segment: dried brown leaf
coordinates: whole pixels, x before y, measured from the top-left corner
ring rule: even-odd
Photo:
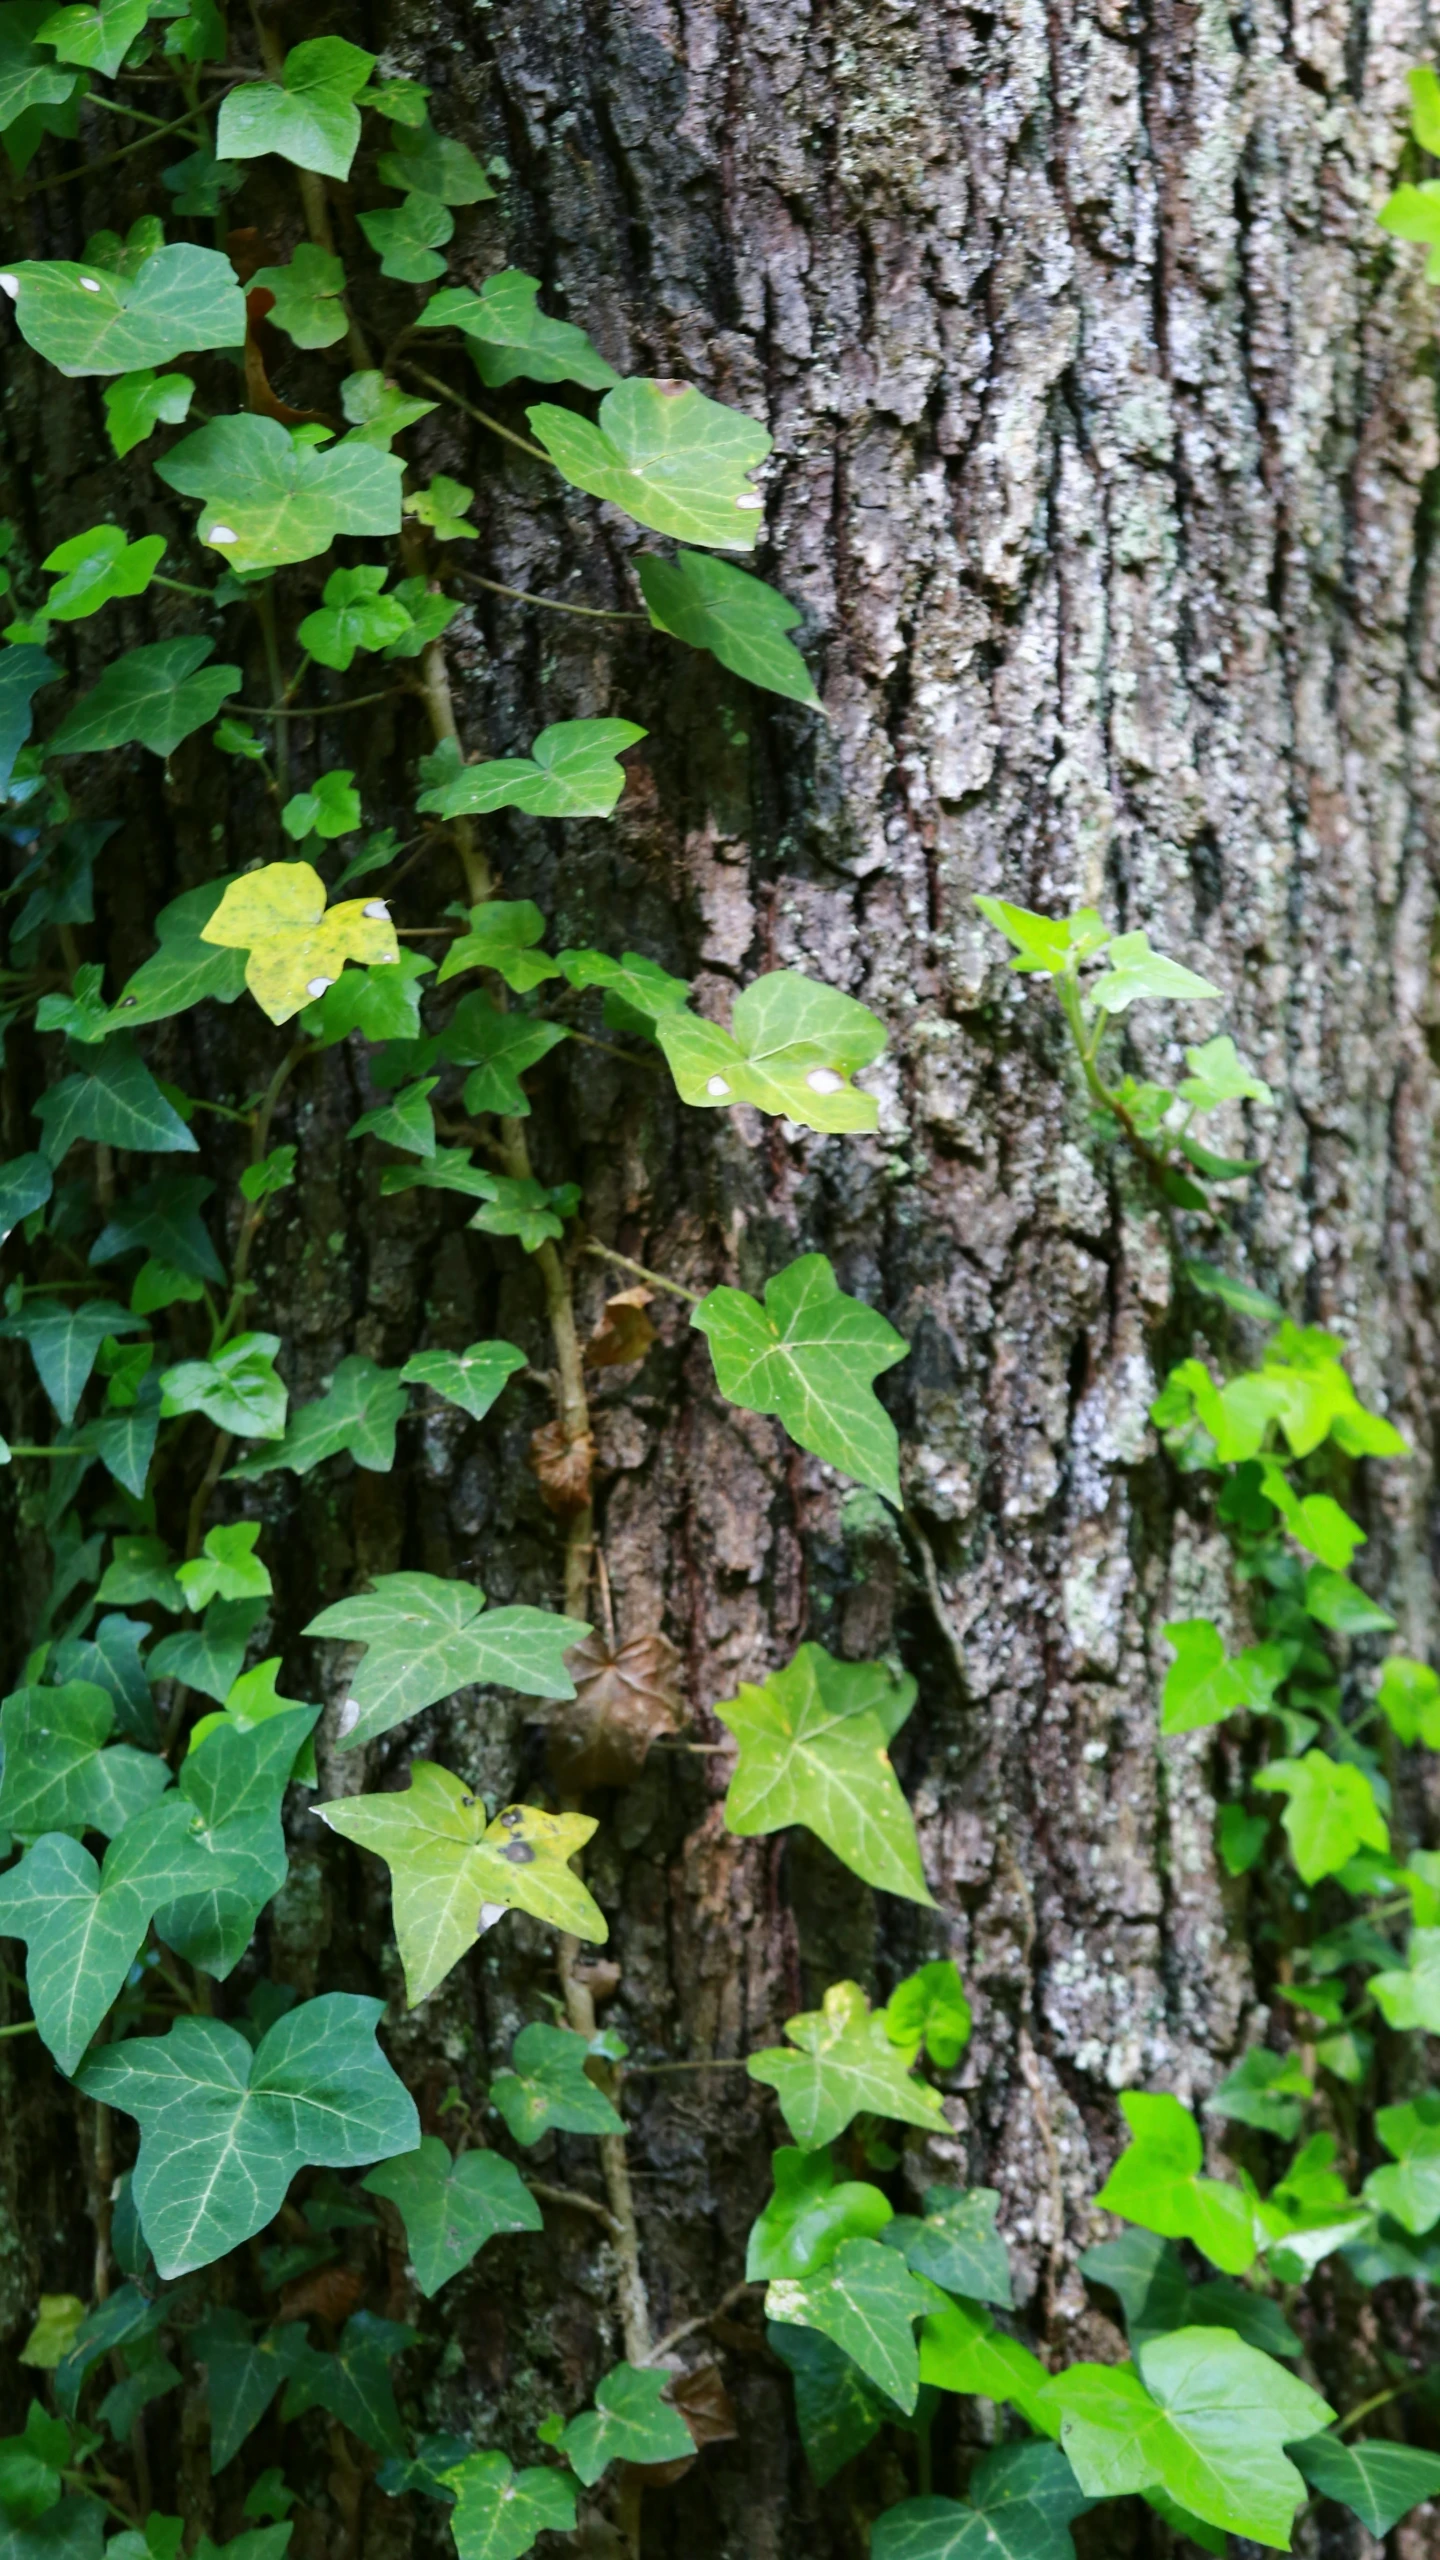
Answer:
[[[366,2289],[364,2276],[351,2268],[333,2265],[312,2272],[284,2286],[280,2298],[279,2321],[284,2322],[316,2316],[339,2328],[359,2305]]]
[[[672,2378],[666,2394],[683,2417],[691,2433],[697,2452],[706,2444],[734,2439],[739,2433],[737,2416],[716,2365],[708,2364]],[[630,2466],[638,2477],[651,2485],[668,2485],[683,2477],[693,2467],[694,2454],[660,2464]]]
[[[657,1338],[655,1328],[644,1311],[652,1300],[653,1292],[640,1284],[607,1298],[600,1322],[584,1349],[584,1362],[590,1367],[622,1366],[643,1358]]]
[[[590,1503],[594,1450],[593,1437],[587,1432],[571,1437],[558,1419],[543,1426],[531,1436],[529,1460],[538,1479],[545,1504],[561,1518],[573,1517]]]
[[[630,1783],[639,1774],[654,1738],[677,1731],[683,1712],[679,1685],[680,1657],[665,1635],[655,1632],[631,1639],[614,1651],[597,1631],[570,1650],[566,1659],[578,1693],[574,1700],[555,1707],[549,1728],[549,1761],[556,1783],[567,1790]]]

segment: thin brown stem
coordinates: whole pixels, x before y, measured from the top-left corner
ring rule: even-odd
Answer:
[[[583,1252],[601,1258],[652,1286],[669,1293],[693,1305],[703,1303],[703,1293],[695,1292],[588,1236],[580,1248]]]
[[[764,2283],[743,2279],[730,2289],[711,2310],[681,2323],[658,2341],[640,2362],[656,2364],[670,2351],[687,2338],[717,2321],[746,2296],[765,2291]]]
[[[651,2350],[649,2308],[640,2257],[637,2219],[624,2135],[600,2136],[599,2149],[615,2230],[612,2237],[618,2263],[621,2324],[627,2361],[643,2364]],[[571,2029],[591,2040],[597,2029],[592,1989],[579,1970],[579,1941],[562,1935],[557,1949],[557,1967]],[[608,2073],[614,2091],[618,2075]]]
[[[193,114],[188,109],[185,115],[109,152],[87,160],[79,167],[58,173],[37,182],[33,192],[41,192],[60,187],[79,179],[91,177],[95,172],[126,159],[133,154],[151,146],[163,136],[175,134],[194,122]]]
[[[282,703],[266,705],[239,703],[227,706],[232,713],[269,720],[308,720],[314,722],[402,697],[413,691],[409,685],[402,684],[366,695],[318,705],[293,707]]]
[[[555,2186],[537,2179],[529,2179],[524,2182],[539,2201],[578,2211],[599,2222],[612,2239],[618,2237],[618,2228],[608,2207],[599,2201],[580,2192]]]

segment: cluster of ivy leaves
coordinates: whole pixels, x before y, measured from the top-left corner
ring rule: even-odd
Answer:
[[[382,1151],[379,1190],[453,1193],[470,1230],[528,1256],[585,1242],[578,1188],[514,1169],[534,1075],[592,1014],[694,1109],[753,1109],[826,1137],[874,1131],[883,1025],[849,995],[782,968],[738,991],[727,1029],[645,953],[547,947],[546,920],[529,901],[466,897],[438,964],[402,942],[403,847],[366,823],[353,766],[288,789],[284,718],[307,675],[374,658],[403,686],[442,653],[476,492],[411,464],[403,439],[436,406],[409,387],[459,355],[487,394],[520,383],[566,393],[524,410],[529,454],[660,542],[634,559],[649,625],[801,708],[817,700],[787,598],[739,565],[762,529],[765,428],[686,383],[621,376],[516,268],[417,301],[406,334],[426,357],[397,379],[358,355],[337,388],[343,425],[287,411],[265,382],[260,322],[301,351],[363,347],[368,274],[350,274],[328,239],[325,185],[349,180],[369,116],[380,201],[357,217],[381,278],[420,293],[446,275],[457,210],[493,202],[497,175],[433,120],[428,92],[337,35],[246,62],[216,0],[2,0],[0,136],[18,173],[98,111],[156,126],[126,83],[173,81],[181,157],[160,172],[158,209],[67,260],[14,258],[0,273],[20,338],[60,374],[100,385],[108,441],[197,509],[182,556],[113,522],[78,526],[39,562],[4,535],[15,613],[0,647],[0,819],[21,856],[2,1001],[47,1046],[35,1141],[0,1165],[5,1337],[28,1354],[56,1436],[0,1455],[41,1470],[53,1568],[19,1686],[0,1706],[0,1929],[24,1948],[28,2021],[62,2075],[130,2128],[95,2301],[45,2297],[22,2355],[44,2391],[0,2454],[0,2512],[12,2560],[177,2560],[180,2519],[144,2510],[129,2451],[137,2418],[200,2373],[218,2473],[267,2416],[323,2411],[367,2452],[383,2488],[445,2505],[462,2560],[517,2560],[612,2469],[690,2460],[699,2440],[669,2366],[625,2361],[597,2380],[591,2406],[540,2425],[533,2462],[414,2428],[395,2393],[396,2364],[434,2340],[362,2306],[335,2324],[281,2316],[281,2289],[398,2230],[426,2304],[495,2238],[540,2227],[524,2156],[549,2137],[623,2139],[621,2040],[534,2018],[490,2083],[484,2138],[456,2149],[422,2124],[379,2039],[379,2000],[236,1976],[287,1870],[285,1806],[318,1786],[315,1704],[283,1692],[283,1656],[256,1658],[273,1586],[245,1489],[277,1469],[393,1467],[400,1423],[434,1398],[481,1424],[526,1361],[513,1343],[424,1344],[392,1371],[356,1353],[298,1407],[248,1274],[256,1234],[297,1167],[271,1126],[284,1083],[343,1041],[373,1096],[349,1136]],[[1351,2197],[1319,2133],[1268,2187],[1204,2176],[1199,2128],[1173,2097],[1127,2098],[1132,2141],[1098,2201],[1135,2227],[1084,2266],[1124,2310],[1131,2360],[1049,2376],[1019,2340],[993,2192],[932,2187],[918,2216],[894,2209],[892,2129],[937,2132],[971,2017],[954,1965],[931,1963],[877,2008],[846,1982],[745,2063],[790,2133],[748,2250],[812,2467],[823,2480],[885,2424],[924,2435],[940,2393],[981,2394],[1026,2428],[975,2466],[964,2498],[906,2498],[876,2521],[876,2560],[1067,2559],[1071,2521],[1097,2499],[1136,2495],[1207,2549],[1232,2531],[1281,2549],[1308,2488],[1380,2530],[1440,2483],[1433,2456],[1336,2430],[1273,2294],[1335,2250],[1362,2276],[1430,2272],[1423,2242],[1440,2217],[1440,2130],[1424,2097],[1375,2118],[1388,2158]],[[1183,1468],[1215,1475],[1251,1598],[1256,1642],[1231,1652],[1208,1621],[1177,1625],[1162,1720],[1180,1732],[1244,1711],[1279,1719],[1286,1753],[1263,1766],[1306,1887],[1333,1877],[1368,1913],[1310,1947],[1318,2067],[1360,2087],[1370,2005],[1395,2026],[1440,2024],[1440,1863],[1392,1851],[1382,1773],[1325,1647],[1385,1624],[1345,1571],[1362,1535],[1334,1491],[1344,1465],[1397,1452],[1325,1336],[1282,1324],[1255,1373],[1219,1383],[1198,1355],[1172,1373],[1155,1414]],[[742,1838],[805,1825],[867,1885],[929,1905],[920,1841],[888,1753],[916,1698],[908,1676],[810,1645],[715,1710],[736,1745],[725,1818]],[[596,1826],[583,1812],[486,1801],[462,1772],[417,1759],[402,1790],[319,1805],[330,1828],[385,1863],[408,1998],[419,2003],[509,1911],[597,1943],[607,1921],[573,1863]],[[899,1441],[874,1382],[906,1355],[904,1339],[809,1253],[750,1292],[722,1284],[691,1300],[720,1394],[898,1509]],[[1073,1027],[1101,1136],[1120,1136],[1180,1213],[1251,1169],[1193,1135],[1194,1115],[1270,1099],[1223,1036],[1190,1053],[1179,1089],[1104,1079],[1099,1041],[1137,1000],[1211,998],[1209,984],[1088,914],[1059,923],[987,902],[1026,970],[1051,976]],[[589,1626],[407,1569],[322,1609],[304,1632],[357,1649],[336,1742],[353,1750],[474,1682],[567,1703]],[[274,822],[259,860],[176,897],[154,920],[155,949],[123,986],[77,952],[107,841],[105,758],[202,741],[262,775]],[[642,729],[622,716],[565,720],[471,762],[441,726],[416,766],[416,821],[436,838],[504,809],[551,821],[611,815]],[[204,1173],[196,1102],[157,1075],[142,1034],[196,1008],[245,1000],[284,1031],[235,1199]],[[197,240],[264,159],[290,165],[309,236],[257,267]],[[1217,2117],[1293,2142],[1315,2089],[1293,2056],[1255,2050],[1210,2100]],[[67,684],[67,629],[152,592],[191,626],[108,655],[88,689]],[[1423,1665],[1391,1660],[1376,1705],[1402,1740],[1440,1741],[1440,1686]],[[295,2494],[272,2469],[250,2484],[233,2560],[282,2560]],[[250,616],[301,654],[269,708],[245,709],[241,663]],[[1279,1314],[1244,1283],[1192,1256],[1193,1286],[1241,1314]],[[1221,1850],[1236,1874],[1262,1854],[1264,1818],[1227,1806]],[[183,1553],[165,1534],[197,1447],[208,1452]],[[1414,1923],[1403,1954],[1380,1925],[1399,1897]]]

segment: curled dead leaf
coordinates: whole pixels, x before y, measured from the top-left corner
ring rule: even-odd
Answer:
[[[585,1364],[592,1367],[623,1365],[643,1358],[658,1336],[645,1311],[654,1294],[647,1288],[638,1285],[607,1298],[601,1320],[584,1349]]]
[[[566,1790],[631,1783],[640,1772],[654,1738],[677,1731],[683,1712],[679,1686],[680,1658],[669,1640],[657,1631],[632,1639],[613,1650],[597,1631],[570,1650],[565,1659],[576,1685],[576,1698],[555,1707],[549,1725],[549,1764],[556,1783]]]
[[[665,2393],[686,2422],[698,2452],[706,2444],[736,2439],[739,2432],[736,2414],[718,2368],[712,2363],[674,2377]],[[651,2485],[664,2485],[682,2478],[694,2463],[693,2454],[667,2463],[634,2467],[640,2477]]]
[[[530,1463],[538,1479],[545,1504],[561,1518],[571,1517],[583,1510],[590,1501],[594,1451],[593,1437],[587,1432],[570,1437],[558,1419],[543,1426],[533,1434],[530,1443]]]

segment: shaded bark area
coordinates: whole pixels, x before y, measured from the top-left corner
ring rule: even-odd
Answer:
[[[1234,1218],[1249,1275],[1348,1339],[1359,1389],[1407,1430],[1414,1465],[1370,1472],[1363,1576],[1423,1655],[1431,1630],[1434,1072],[1430,1051],[1436,737],[1431,324],[1418,261],[1376,232],[1423,27],[1409,6],[892,6],[402,1],[325,19],[433,88],[436,121],[510,166],[499,203],[460,216],[450,281],[520,264],[621,370],[682,375],[765,418],[775,438],[762,566],[802,605],[827,717],[795,713],[633,625],[570,622],[478,593],[446,644],[465,747],[510,753],[547,719],[621,712],[649,728],[613,827],[496,820],[486,842],[508,895],[536,897],[563,942],[638,950],[699,981],[706,1011],[762,967],[793,964],[865,998],[890,1027],[877,1141],[795,1137],[744,1112],[682,1115],[662,1074],[568,1046],[533,1078],[532,1147],[544,1178],[581,1180],[595,1231],[693,1287],[764,1277],[814,1247],[913,1344],[887,1382],[924,1549],[762,1421],[725,1407],[678,1304],[659,1307],[660,1346],[596,1391],[600,1534],[623,1637],[662,1628],[682,1651],[694,1733],[719,1741],[712,1705],[814,1636],[850,1656],[896,1650],[922,1685],[898,1755],[940,1911],[879,1903],[806,1838],[740,1844],[723,1826],[724,1759],[659,1748],[637,1786],[603,1795],[587,1876],[610,1917],[619,1981],[601,2011],[644,2063],[745,2054],[843,1974],[880,1993],[920,1958],[953,1952],[976,2004],[975,2037],[949,2082],[949,2142],[909,2141],[896,2193],[947,2173],[997,2186],[1031,2335],[1051,2360],[1119,2348],[1073,2265],[1105,2221],[1088,2204],[1118,2147],[1117,2090],[1162,2085],[1197,2103],[1265,2024],[1287,1886],[1218,1871],[1211,1809],[1236,1780],[1228,1741],[1156,1738],[1164,1620],[1204,1609],[1243,1629],[1223,1538],[1158,1457],[1147,1410],[1165,1365],[1193,1346],[1161,1213],[1095,1142],[1047,1000],[1005,972],[974,892],[1056,909],[1089,900],[1224,987],[1224,1025],[1280,1098],[1243,1133],[1264,1169]],[[387,1202],[345,1130],[370,1099],[362,1056],[339,1051],[297,1075],[275,1125],[301,1158],[254,1262],[256,1318],[284,1336],[292,1395],[316,1393],[340,1357],[504,1334],[550,1365],[534,1268],[419,1193]],[[560,1546],[526,1463],[544,1387],[520,1381],[491,1420],[409,1423],[396,1473],[272,1477],[243,1500],[266,1519],[289,1689],[343,1697],[336,1656],[296,1642],[303,1619],[365,1575],[411,1565],[558,1606]],[[556,1986],[544,1932],[511,1920],[414,2015],[404,2012],[383,1873],[297,1813],[291,1883],[262,1926],[256,1956],[279,1981],[393,1993],[388,2045],[432,2128],[456,2087],[485,2138],[485,2081]],[[445,2295],[414,2368],[423,2417],[529,2457],[536,2418],[580,2406],[620,2348],[612,2257],[594,2220],[559,2206],[541,2239],[497,2243]],[[752,2303],[713,2331],[743,2430],[676,2487],[647,2493],[646,2546],[724,2560],[851,2559],[876,2508],[914,2485],[898,2438],[822,2494],[809,2482]],[[626,2080],[630,2156],[655,2333],[707,2310],[737,2281],[777,2122],[740,2072],[648,2074]],[[442,409],[411,440],[419,462],[476,485],[479,536],[454,565],[553,597],[632,610],[634,529]],[[262,793],[244,770],[217,785],[188,745],[169,771],[133,753],[89,941],[122,981],[165,894],[281,845]],[[3,2317],[18,2337],[39,2290],[85,2289],[90,2236],[75,2216],[94,2127],[35,2054],[5,2045]],[[144,454],[107,465],[96,389],[43,376],[11,335],[3,432],[10,493],[37,555],[84,521],[173,529]],[[326,1795],[434,1755],[504,1796],[544,1784],[543,1735],[515,1698],[468,1692],[362,1755],[320,1747]],[[352,725],[296,726],[296,774],[356,763],[370,819],[409,828],[422,715],[401,702]],[[150,1035],[158,1071],[219,1102],[254,1091],[281,1052],[243,1006]],[[58,254],[160,200],[131,170],[28,197],[13,218],[26,254]],[[1316,2369],[1341,2407],[1374,2388],[1376,2317],[1337,2277],[1322,2284]],[[211,2490],[198,2394],[179,2433],[160,2405],[156,2473],[217,2533],[238,2529],[242,2465]],[[314,2433],[297,2551],[340,2551],[350,2497]],[[1140,1010],[1130,1034],[1135,1069],[1169,1076],[1213,1021]],[[38,1053],[16,1037],[6,1066],[6,1151],[29,1145]],[[395,2552],[434,2520],[365,2492],[357,2535]],[[282,253],[301,215],[271,169],[239,202]],[[410,873],[396,911],[427,923],[461,885],[437,854]],[[1168,2550],[1160,2526],[1105,2514],[1087,2551]],[[561,2139],[538,2173],[599,2196],[593,2146]],[[132,638],[192,625],[168,605],[111,608]],[[212,1120],[205,1155],[227,1203],[242,1155]],[[355,266],[353,208],[380,200],[368,156],[337,216]],[[1376,2550],[1358,2528],[1305,2529],[1312,2554]],[[324,360],[288,359],[280,387],[318,399]],[[297,617],[319,584],[303,570],[280,582]],[[91,673],[108,645],[91,624],[72,643]],[[586,1263],[576,1289],[593,1318],[606,1281]],[[120,802],[76,769],[87,815]],[[955,2439],[940,2437],[935,2486],[954,2487]]]

